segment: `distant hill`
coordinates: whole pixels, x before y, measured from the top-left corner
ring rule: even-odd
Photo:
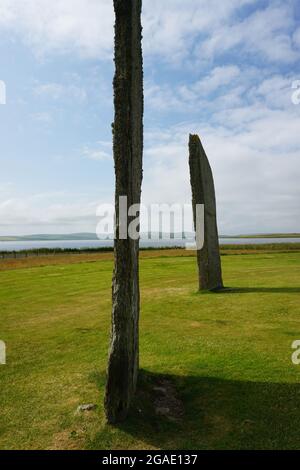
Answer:
[[[52,241],[75,240],[98,240],[97,234],[93,233],[76,233],[72,234],[39,234],[20,236],[0,236],[0,241]]]
[[[44,234],[31,235],[17,236],[0,236],[0,241],[57,241],[70,240],[68,241],[77,240],[83,241],[86,240],[106,240],[112,237],[106,234],[98,236],[94,233],[71,233],[64,235],[52,234],[54,235]],[[153,239],[161,237],[166,239],[169,238],[169,234],[156,232],[151,233]],[[177,239],[181,239],[182,235],[178,233],[172,234],[172,238]],[[142,233],[141,236],[142,239],[148,239],[148,233]],[[187,233],[185,238],[193,238],[193,233]]]
[[[37,234],[21,236],[0,236],[0,242],[12,241],[80,241],[101,240],[105,240],[109,238],[105,233],[99,238],[95,233],[91,233],[87,232],[87,233],[56,234]],[[273,234],[232,235],[220,235],[220,239],[237,238],[235,239],[258,238],[300,238],[300,233],[286,233],[288,234],[280,233],[278,234]],[[169,234],[155,232],[151,234],[153,239],[168,239],[170,238]],[[178,233],[172,234],[172,239],[182,239],[182,234]],[[193,239],[193,233],[187,233],[185,236],[186,239]],[[148,233],[141,233],[141,239],[148,239]]]
[[[104,234],[99,237],[94,233],[85,233],[58,234],[39,234],[20,236],[0,236],[0,241],[67,241],[80,241],[103,240],[110,239],[113,237],[106,234]],[[152,232],[152,238],[157,239],[161,238],[166,239],[170,238],[170,234],[156,232]],[[172,238],[177,239],[181,239],[183,234],[177,233],[172,234]],[[142,233],[141,236],[142,239],[148,239],[148,233]],[[187,233],[186,236],[187,239],[193,238],[193,233]]]

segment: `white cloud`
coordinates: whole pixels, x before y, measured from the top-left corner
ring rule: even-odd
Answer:
[[[300,123],[299,107],[292,105],[290,100],[291,88],[291,78],[275,75],[249,88],[249,103],[243,101],[238,105],[229,99],[226,106],[221,107],[218,99],[210,109],[212,113],[208,122],[194,116],[192,122],[163,129],[155,129],[146,134],[145,170],[143,198],[145,203],[150,203],[153,198],[159,203],[189,202],[191,198],[189,180],[188,155],[188,133],[198,133],[201,137],[214,171],[218,204],[218,211],[221,233],[230,233],[300,231],[300,190],[299,186],[300,172],[299,160],[300,136],[298,131]],[[234,88],[230,93],[235,94]]]
[[[189,84],[164,84],[146,83],[145,94],[146,105],[154,111],[172,113],[176,112],[183,115],[197,115],[200,111],[209,115],[208,119],[213,120],[219,115],[227,122],[235,126],[244,125],[245,120],[258,120],[262,112],[265,113],[266,109],[272,110],[291,109],[292,87],[294,76],[290,73],[284,75],[279,73],[273,75],[268,68],[261,69],[246,66],[242,68],[232,65],[215,67],[200,80]],[[235,120],[237,110],[241,115]]]
[[[272,108],[286,108],[290,106],[291,96],[292,93],[291,89],[293,81],[292,75],[287,77],[280,75],[276,75],[268,78],[262,81],[260,85],[253,92],[257,97],[262,99]]]
[[[293,46],[291,34],[295,21],[293,15],[293,11],[290,5],[282,3],[276,3],[275,5],[271,5],[264,9],[256,11],[251,15],[242,21],[238,21],[227,24],[222,24],[220,28],[216,28],[212,35],[199,45],[197,53],[199,57],[212,57],[220,56],[234,48],[239,47],[243,51],[253,56],[258,54],[263,58],[273,62],[291,63],[299,60],[299,53]]]
[[[48,0],[1,0],[0,7],[0,28],[13,32],[19,36],[40,55],[51,52],[62,53],[76,49],[80,55],[91,57],[110,57],[111,53],[113,33],[113,10],[111,0],[58,0],[54,1]]]
[[[87,95],[85,89],[81,87],[74,85],[65,85],[57,83],[47,83],[43,84],[37,85],[34,89],[35,94],[39,96],[44,96],[49,97],[54,100],[70,99],[75,100],[79,102],[85,102]]]
[[[293,38],[293,40],[297,48],[300,49],[300,27],[298,27],[294,33]]]
[[[175,109],[178,110],[182,109],[184,104],[185,109],[188,105],[188,101],[183,99],[183,97],[179,95],[176,89],[172,89],[169,85],[161,85],[150,83],[146,83],[145,86],[145,93],[144,91],[146,105],[158,111],[163,110],[171,111]],[[185,95],[186,98],[187,92],[189,92],[189,100],[194,94],[188,90]]]
[[[176,0],[149,0],[144,2],[144,37],[145,52],[150,55],[160,55],[170,62],[175,62],[190,55],[193,50],[193,42],[201,35],[213,34],[215,30],[223,24],[231,21],[237,11],[246,4],[256,3],[257,0],[229,0],[221,2],[218,0],[212,0],[208,2],[205,0]]]
[[[62,233],[95,231],[97,222],[96,211],[99,202],[95,201],[89,201],[82,198],[77,193],[75,197],[69,194],[59,193],[40,193],[5,199],[0,202],[0,231],[4,234],[18,235],[34,233]],[[76,202],[70,202],[70,200],[76,200]]]
[[[211,106],[209,102],[210,95],[217,94],[218,106],[223,107],[230,103],[231,107],[235,103],[237,106],[240,102],[240,96],[245,90],[245,86],[251,81],[253,73],[252,69],[243,71],[234,65],[222,66],[214,68],[202,79],[188,85],[185,84],[173,86],[169,85],[160,85],[152,83],[146,83],[145,92],[145,100],[147,105],[156,110],[184,112],[189,111],[194,113],[198,111],[198,106],[205,104],[205,109],[208,110]]]
[[[107,142],[99,141],[96,147],[92,147],[86,146],[82,149],[82,155],[86,158],[92,160],[99,161],[112,160],[112,151],[111,146],[112,144]]]
[[[192,88],[194,91],[203,95],[206,94],[211,93],[220,88],[230,84],[238,78],[241,72],[238,66],[234,65],[230,65],[226,66],[220,66],[213,69],[208,76],[194,84]]]
[[[39,113],[35,113],[31,114],[31,118],[39,123],[48,125],[52,124],[53,120],[51,115],[47,112],[37,112]]]
[[[145,166],[143,192],[143,202],[190,202],[188,159],[188,133],[200,133],[215,174],[219,211],[221,232],[273,231],[300,231],[299,186],[300,171],[299,162],[300,139],[299,134],[299,107],[291,104],[291,82],[300,77],[280,72],[279,64],[293,64],[299,59],[300,33],[293,15],[291,2],[269,2],[268,8],[262,8],[259,0],[156,0],[144,0],[144,48],[146,60],[158,62],[157,58],[176,65],[189,67],[180,83],[174,81],[169,69],[162,68],[159,82],[155,82],[155,72],[146,84],[145,95],[147,109],[151,108],[151,122],[155,122],[154,109],[162,126],[146,131]],[[0,31],[20,38],[39,55],[70,53],[89,58],[104,59],[112,57],[114,15],[111,0],[0,0]],[[6,224],[56,225],[61,228],[82,225],[91,224],[96,204],[92,201],[70,202],[63,196],[56,202],[42,197],[14,198],[1,196],[0,217]],[[38,83],[34,93],[56,100],[66,97],[82,101],[86,100],[86,93],[79,80],[71,86],[58,83]],[[112,160],[111,142],[97,142],[88,144],[80,150],[81,157],[102,162]],[[51,114],[40,112],[32,115],[33,119],[45,124],[52,123]],[[239,17],[238,12],[247,4],[261,8],[248,16]],[[186,124],[168,126],[161,111],[172,114],[172,122],[182,119]],[[101,99],[111,101],[111,84],[103,88]],[[95,87],[100,89],[100,71],[95,72]],[[229,53],[235,54],[237,64],[228,64]],[[214,64],[226,54],[226,65]],[[258,62],[257,68],[248,66],[253,60]],[[269,62],[275,64],[275,68],[268,69]],[[205,69],[199,65],[205,61]]]
[[[294,26],[293,11],[290,3],[276,3],[258,11],[243,19],[239,18],[238,13],[246,5],[253,4],[259,6],[259,0],[212,0],[208,2],[204,0],[145,0],[143,9],[144,47],[146,57],[159,56],[168,62],[181,63],[183,59],[202,59],[211,60],[237,46],[254,55],[260,54],[264,59],[276,62],[292,62],[298,60],[298,52],[295,48],[299,43],[299,31],[295,33],[293,43],[292,30]],[[110,58],[112,54],[114,17],[112,0],[35,0],[0,0],[0,29],[15,33],[39,55],[55,52],[59,54],[74,51],[85,57]]]
[[[146,130],[145,136],[144,175],[142,199],[144,204],[157,203],[190,203],[191,195],[189,180],[188,153],[188,133],[199,133],[207,153],[214,173],[218,205],[218,218],[221,233],[240,233],[300,231],[300,190],[299,186],[300,174],[299,158],[300,138],[299,131],[300,118],[297,106],[292,106],[288,109],[271,109],[266,102],[258,102],[254,101],[251,105],[215,111],[213,121],[209,122],[199,119],[184,124]],[[0,215],[3,233],[51,232],[69,232],[93,230],[97,222],[95,214],[97,204],[87,198],[83,201],[78,193],[72,197],[62,194],[53,196],[45,194],[14,198],[1,194]],[[105,152],[104,159],[110,156],[110,142],[99,142],[84,148],[83,153],[86,158],[102,158],[101,152]],[[269,87],[267,82],[259,88],[259,92],[268,94]],[[98,202],[113,202],[113,194],[109,194],[106,199]],[[278,77],[274,77],[274,82],[281,83]],[[11,193],[11,189],[9,185],[6,190]]]

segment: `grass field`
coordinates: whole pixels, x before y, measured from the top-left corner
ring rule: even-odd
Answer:
[[[225,284],[233,288],[230,292],[217,294],[196,294],[197,279],[195,258],[185,251],[145,252],[141,260],[141,288],[142,298],[140,352],[141,369],[139,391],[129,420],[116,428],[105,425],[102,407],[110,323],[112,259],[111,253],[95,255],[4,261],[0,263],[0,338],[7,344],[7,365],[0,367],[0,449],[9,449],[225,449],[300,449],[300,367],[291,363],[292,342],[300,338],[300,252],[260,252],[246,255],[228,253],[222,257]],[[155,408],[159,401],[157,388],[163,386],[168,390],[163,405],[170,408],[170,416],[156,415]],[[93,411],[76,414],[77,406],[85,403],[95,403],[99,406]]]

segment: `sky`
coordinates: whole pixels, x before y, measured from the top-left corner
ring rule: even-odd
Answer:
[[[224,234],[287,232],[300,232],[300,15],[299,0],[143,0],[143,31],[145,110],[144,122],[145,130],[143,204],[186,204],[191,202],[188,161],[188,133],[199,133],[214,172],[218,209],[219,231]],[[0,104],[0,235],[18,235],[40,233],[94,232],[97,224],[96,210],[99,205],[114,203],[114,171],[111,140],[111,124],[113,120],[112,82],[114,71],[113,55],[114,15],[111,0],[0,0],[0,81],[6,85],[6,104]]]

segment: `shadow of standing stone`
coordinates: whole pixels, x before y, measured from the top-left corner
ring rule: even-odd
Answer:
[[[196,226],[196,209],[197,205],[204,205],[204,245],[202,249],[197,251],[197,256],[199,275],[199,290],[204,290],[217,291],[223,288],[223,285],[217,223],[215,190],[213,176],[211,168],[207,157],[198,135],[190,135],[189,142],[189,160],[194,220],[195,228]]]

